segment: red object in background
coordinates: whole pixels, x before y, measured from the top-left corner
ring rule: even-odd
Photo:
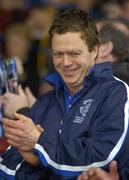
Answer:
[[[0,139],[0,153],[3,153],[9,145],[8,145],[7,141],[5,137],[4,137]]]
[[[11,10],[6,10],[0,9],[0,31],[4,31],[7,26],[8,26],[12,19],[12,14]]]

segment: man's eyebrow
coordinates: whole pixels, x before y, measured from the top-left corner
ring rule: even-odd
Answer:
[[[81,49],[73,49],[71,51],[83,52],[82,51]]]
[[[56,52],[63,53],[65,51],[57,50],[52,50],[52,52]]]

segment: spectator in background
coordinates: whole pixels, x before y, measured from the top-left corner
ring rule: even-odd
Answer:
[[[39,94],[40,92],[40,94],[44,93],[48,91],[48,89],[52,89],[52,87],[47,83],[43,82],[42,81],[40,85],[40,78],[42,75],[42,79],[47,73],[52,72],[53,68],[51,59],[51,55],[50,50],[48,38],[48,27],[54,17],[54,16],[56,12],[53,8],[45,7],[37,7],[33,8],[27,20],[26,19],[27,30],[24,24],[20,23],[11,24],[7,30],[5,35],[6,39],[6,51],[7,57],[17,56],[16,57],[19,76],[19,83],[25,88],[25,93],[22,88],[18,89],[19,95],[20,96],[13,94],[10,93],[10,101],[5,105],[6,107],[6,115],[11,117],[10,113],[15,111],[21,107],[27,106],[27,101],[29,108],[35,101],[35,97],[37,98]],[[12,105],[12,99],[16,99],[13,101],[15,102],[13,107]],[[26,100],[23,98],[27,95]],[[27,85],[30,89],[30,91],[27,87],[26,89]],[[28,54],[28,50],[30,50],[29,52]],[[29,101],[28,99],[29,96]],[[24,93],[24,97],[23,96]]]
[[[105,1],[101,7],[101,11],[102,11],[105,17],[105,18],[110,19],[117,19],[121,17],[122,17],[122,10],[120,4],[116,2],[109,1]]]
[[[0,3],[0,32],[4,32],[4,31],[10,23],[19,22],[23,21],[26,16],[26,11],[25,7],[26,1],[22,0],[1,0]]]
[[[25,7],[26,1],[22,0],[17,0],[19,1],[15,0],[14,1],[12,0],[1,0],[0,3],[0,41],[2,48],[2,54],[4,54],[3,41],[4,37],[4,32],[8,26],[9,25],[12,23],[17,22],[23,22],[25,18],[27,15],[27,9]]]
[[[28,33],[31,40],[32,45],[31,46],[31,50],[30,55],[31,59],[35,59],[40,77],[44,77],[47,74],[53,71],[53,65],[51,60],[52,58],[50,51],[49,41],[48,36],[48,30],[56,14],[56,10],[54,8],[46,6],[38,6],[32,8],[28,17],[26,20],[26,25],[28,29]]]
[[[27,30],[24,23],[16,23],[9,25],[5,33],[5,40],[6,58],[16,57],[17,68],[19,77],[19,82],[23,87],[24,88],[28,86],[36,98],[37,96],[38,98],[39,91],[40,79],[39,72],[38,72],[36,59],[32,58],[30,57],[32,57],[29,51],[30,51],[30,45],[31,42],[29,38]]]
[[[106,20],[108,21],[103,21],[103,25],[102,23],[100,30],[99,28],[100,40],[100,44],[98,58],[96,59],[96,63],[100,63],[104,62],[109,61],[112,63],[114,74],[117,77],[123,80],[127,83],[129,84],[129,30],[127,26],[123,23],[120,21],[110,20]]]
[[[30,46],[30,41],[28,38],[27,30],[26,29],[24,24],[22,23],[15,23],[8,26],[8,28],[6,30],[4,36],[5,34],[4,40],[5,38],[5,48],[6,52],[4,55],[3,59],[15,57],[16,63],[17,63],[17,67],[19,83],[25,88],[26,100],[21,92],[21,88],[17,91],[19,92],[21,96],[21,100],[20,103],[24,106],[25,102],[29,107],[35,100],[34,96],[32,96],[32,92],[37,98],[39,91],[39,77],[38,73],[36,69],[36,65],[34,65],[31,59],[28,59],[28,55]],[[1,138],[3,139],[0,139],[0,153],[2,153],[8,146],[8,145],[5,138]],[[12,94],[10,104],[12,104],[12,99],[14,104],[15,104],[15,99],[14,101],[13,96]],[[19,105],[17,102],[16,106],[19,107]],[[27,97],[27,95],[29,97],[29,101]],[[30,95],[31,97],[31,103],[30,100]],[[10,109],[12,112],[13,110],[12,108],[12,110]],[[10,106],[11,108],[13,107],[11,106]],[[27,85],[27,89],[26,87]]]
[[[120,3],[122,10],[122,17],[126,20],[127,20],[128,23],[129,19],[129,0],[121,0]]]
[[[97,1],[95,0],[79,0],[81,1],[75,0],[76,4],[77,7],[81,9],[88,11],[86,12],[91,12],[93,9]]]

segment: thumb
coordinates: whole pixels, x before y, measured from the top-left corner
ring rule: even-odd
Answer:
[[[25,90],[25,94],[28,96],[26,97],[30,96],[28,97],[34,97],[34,96],[31,91],[29,87],[26,87]]]
[[[44,130],[38,123],[36,126],[38,130],[42,133]]]
[[[18,94],[21,96],[25,96],[24,90],[23,89],[21,85],[19,85],[18,88]]]
[[[36,99],[34,95],[33,95],[31,91],[27,86],[25,89],[25,94],[27,98],[29,106],[30,107],[35,103]]]
[[[13,113],[13,114],[15,118],[21,120],[22,122],[28,120],[29,120],[29,118],[23,115],[16,112]]]
[[[4,103],[4,96],[0,96],[0,103]]]
[[[112,161],[109,166],[109,170],[111,175],[113,176],[111,177],[118,177],[117,165],[117,162],[116,161]],[[118,179],[119,179],[120,178],[118,178]]]

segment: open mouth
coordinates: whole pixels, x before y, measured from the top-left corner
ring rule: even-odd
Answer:
[[[74,75],[77,69],[65,69],[67,70],[63,70],[64,75]]]

